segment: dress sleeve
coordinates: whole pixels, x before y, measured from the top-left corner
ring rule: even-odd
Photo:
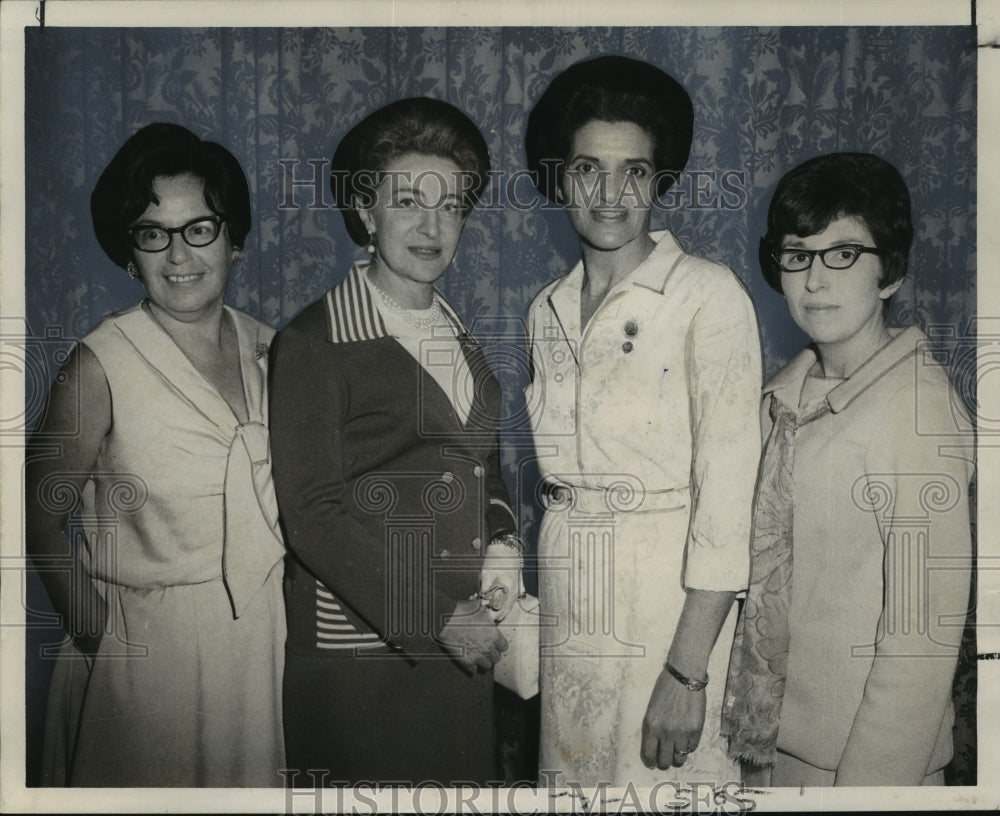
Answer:
[[[345,500],[347,490],[342,467],[342,430],[345,422],[347,399],[346,384],[327,339],[290,327],[279,333],[272,362],[270,415],[273,474],[280,515],[289,548],[306,569],[358,614],[375,632],[408,654],[425,654],[435,649],[433,639],[439,634],[444,615],[453,610],[457,601],[435,590],[433,599],[433,638],[422,634],[388,633],[387,616],[392,606],[388,601],[385,567],[385,544],[348,512]]]
[[[748,580],[752,504],[761,448],[760,407],[762,375],[760,343],[756,317],[750,298],[734,276],[727,286],[718,287],[697,312],[688,331],[686,347],[692,442],[691,513],[685,556],[684,586],[688,589],[736,592],[745,588]]]
[[[867,489],[885,546],[883,608],[877,628],[874,659],[837,774],[836,785],[920,785],[925,775],[938,769],[928,768],[949,703],[960,642],[968,608],[972,546],[968,489],[974,465],[971,439],[958,435],[952,410],[962,411],[951,400],[943,375],[937,382],[921,380],[920,418],[912,385],[896,393],[889,402],[868,459]],[[951,435],[921,433],[921,428],[953,428]],[[940,399],[926,399],[929,388],[940,390]]]

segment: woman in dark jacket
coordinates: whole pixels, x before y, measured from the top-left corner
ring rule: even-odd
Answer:
[[[499,467],[496,429],[502,396],[478,346],[434,284],[451,263],[467,216],[487,181],[490,157],[480,132],[466,116],[448,103],[415,97],[377,109],[344,137],[332,160],[332,187],[352,239],[371,253],[371,260],[355,263],[345,280],[296,317],[280,334],[273,367],[272,448],[279,507],[293,557],[285,583],[289,630],[285,691],[288,767],[329,771],[326,783],[370,781],[486,782],[497,777],[492,716],[492,668],[507,644],[495,625],[518,595],[520,543]]]

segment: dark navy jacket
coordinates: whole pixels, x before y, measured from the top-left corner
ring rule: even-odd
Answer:
[[[345,280],[291,321],[277,338],[272,367],[270,426],[274,478],[282,524],[292,556],[285,574],[289,648],[298,653],[353,653],[356,648],[399,649],[410,659],[443,654],[434,639],[457,602],[476,594],[483,551],[495,534],[516,529],[507,492],[500,473],[497,428],[501,404],[501,391],[480,350],[449,306],[444,311],[461,330],[460,342],[474,379],[474,401],[467,421],[463,423],[439,384],[398,341],[388,335],[381,315],[363,278],[363,267],[356,265]]]

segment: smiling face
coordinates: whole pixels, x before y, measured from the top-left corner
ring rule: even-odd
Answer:
[[[376,190],[376,200],[371,208],[358,211],[364,226],[372,235],[376,249],[373,273],[380,285],[401,302],[420,299],[409,295],[427,291],[449,266],[456,252],[466,215],[461,198],[461,171],[457,164],[446,158],[409,152],[389,163]]]
[[[781,286],[793,318],[797,325],[815,341],[822,356],[832,353],[859,364],[876,352],[885,339],[883,302],[899,288],[901,280],[881,289],[877,284],[883,275],[882,262],[876,254],[862,253],[849,269],[829,269],[819,256],[815,257],[810,267],[800,272],[781,272]],[[785,236],[780,248],[820,250],[843,244],[857,244],[875,248],[873,237],[863,221],[855,216],[842,216],[833,220],[822,232],[802,238],[792,235]]]
[[[610,122],[592,120],[579,128],[574,135],[560,187],[560,198],[567,208],[571,222],[584,244],[599,250],[617,250],[644,239],[647,233],[653,192],[650,183],[655,173],[653,137],[634,122]]]
[[[208,246],[190,247],[179,233],[172,234],[168,248],[159,252],[144,252],[133,248],[132,257],[153,304],[177,320],[191,322],[220,311],[231,267],[238,254],[229,241],[227,228],[224,222],[218,238]],[[205,202],[203,180],[191,174],[156,177],[152,187],[155,199],[130,227],[149,226],[176,228],[200,218],[207,218],[215,215]]]

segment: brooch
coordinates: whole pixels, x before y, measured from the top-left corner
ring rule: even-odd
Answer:
[[[268,352],[269,348],[269,344],[264,342],[257,342],[255,345],[255,353],[256,359],[260,360],[266,356]]]
[[[623,327],[623,332],[627,338],[635,338],[639,332],[639,328],[638,323],[633,319],[626,321]],[[625,341],[622,346],[623,352],[627,354],[633,350],[634,345],[630,339]]]

